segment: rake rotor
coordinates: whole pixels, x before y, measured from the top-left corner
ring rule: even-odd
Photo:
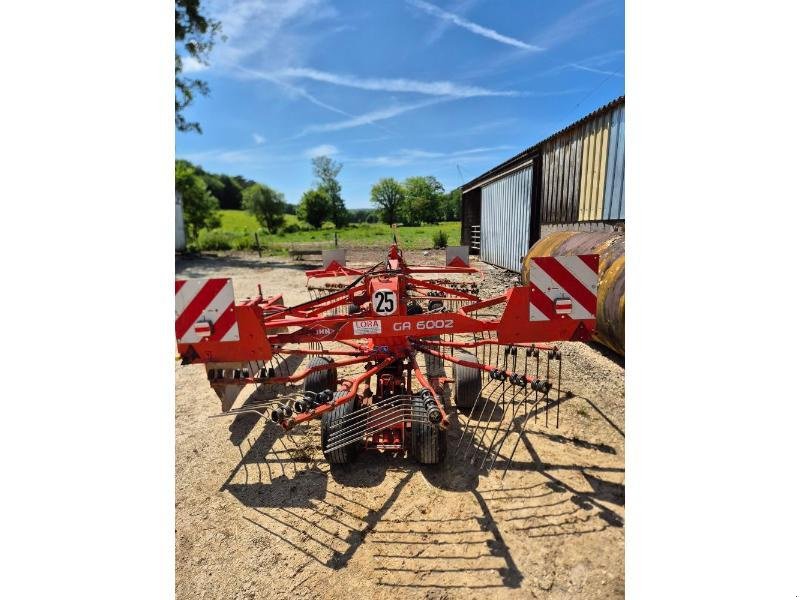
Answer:
[[[465,458],[481,469],[492,469],[516,427],[520,430],[507,461],[511,459],[532,414],[535,423],[543,412],[545,426],[549,426],[549,412],[554,406],[556,428],[560,420],[561,353],[547,341],[589,339],[595,327],[597,256],[533,259],[530,284],[510,288],[503,294],[481,300],[478,283],[468,278],[481,272],[469,265],[467,249],[448,249],[445,267],[408,266],[395,243],[384,261],[364,270],[347,267],[341,249],[324,256],[324,269],[308,271],[310,301],[286,308],[281,296],[259,297],[235,303],[230,279],[176,281],[176,335],[183,364],[204,364],[209,382],[223,404],[220,416],[254,413],[286,430],[313,419],[320,419],[323,455],[332,463],[349,462],[359,449],[410,453],[422,463],[439,463],[446,452],[446,430],[450,424],[446,400],[452,394],[459,410],[467,416],[457,450],[464,446]],[[275,398],[232,408],[241,389],[251,384],[275,391]],[[447,377],[446,363],[453,365],[453,377]],[[307,358],[305,369],[296,369]]]

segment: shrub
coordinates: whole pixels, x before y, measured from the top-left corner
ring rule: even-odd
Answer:
[[[301,226],[297,223],[289,223],[291,224],[284,225],[281,229],[279,235],[289,234],[293,234],[301,231]]]
[[[230,232],[226,232],[220,229],[214,229],[209,231],[207,230],[202,231],[198,237],[197,245],[200,250],[230,250],[232,247],[232,238],[237,235]]]
[[[439,229],[433,236],[432,240],[433,242],[433,247],[437,249],[446,247],[448,242],[448,237],[447,233]]]
[[[233,240],[232,245],[234,250],[248,250],[255,249],[255,240],[254,236],[250,235],[242,235]]]

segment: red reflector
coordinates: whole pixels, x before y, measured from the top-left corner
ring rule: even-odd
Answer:
[[[194,329],[195,333],[202,335],[210,335],[211,331],[211,324],[207,322],[200,322],[195,324]]]
[[[558,298],[554,302],[554,306],[556,314],[567,314],[571,313],[572,309],[572,303],[571,299]]]

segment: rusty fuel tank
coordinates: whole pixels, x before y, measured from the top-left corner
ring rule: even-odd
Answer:
[[[625,333],[625,249],[624,231],[614,232],[593,232],[559,231],[542,238],[529,251],[523,260],[521,275],[523,283],[528,284],[531,257],[588,254],[597,253],[600,257],[597,314],[597,328],[595,339],[624,357]]]

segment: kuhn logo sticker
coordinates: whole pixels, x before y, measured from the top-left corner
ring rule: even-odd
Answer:
[[[353,330],[355,335],[372,335],[381,333],[381,321],[372,319],[367,320],[357,320],[353,322]]]
[[[330,335],[335,332],[334,331],[334,330],[328,327],[320,327],[313,330],[313,334],[319,336],[325,336]]]

